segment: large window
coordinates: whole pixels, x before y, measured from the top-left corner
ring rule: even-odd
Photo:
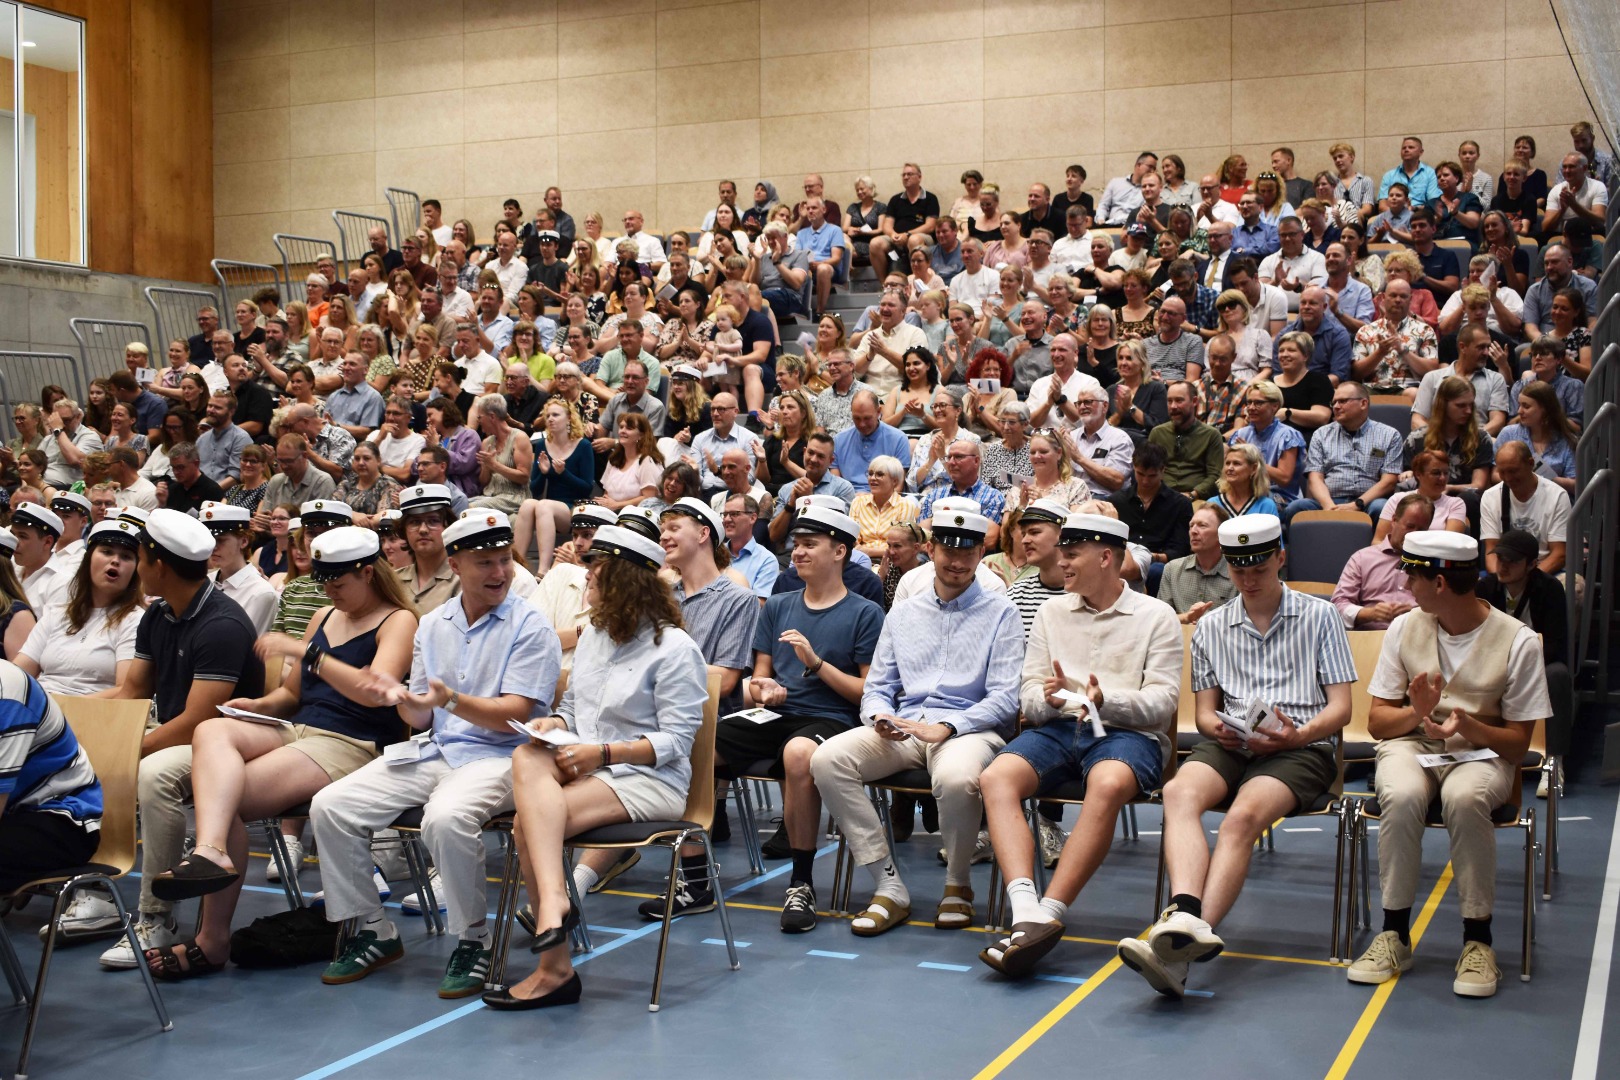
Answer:
[[[24,5],[0,0],[0,256],[81,265],[86,264],[85,140],[82,21]]]

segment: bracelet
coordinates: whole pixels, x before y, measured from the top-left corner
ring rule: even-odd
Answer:
[[[609,743],[605,742],[601,744],[602,762],[604,767],[612,764],[612,757]]]
[[[825,662],[824,658],[818,657],[816,665],[812,668],[806,668],[806,675],[813,676],[818,674]]]
[[[305,650],[303,660],[304,666],[313,673],[318,673],[320,661],[326,655],[326,650],[316,643],[312,641]]]

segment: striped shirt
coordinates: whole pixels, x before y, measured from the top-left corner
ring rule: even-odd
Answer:
[[[1399,431],[1388,425],[1369,419],[1353,434],[1336,421],[1316,430],[1305,456],[1305,473],[1322,473],[1324,483],[1335,500],[1348,501],[1361,495],[1386,475],[1398,475],[1404,468],[1404,440]]]
[[[1241,716],[1255,698],[1283,712],[1299,726],[1310,722],[1327,704],[1326,686],[1357,681],[1347,635],[1338,611],[1327,600],[1284,588],[1281,603],[1264,636],[1257,630],[1240,598],[1206,614],[1197,624],[1191,645],[1192,690],[1221,689],[1224,711]]]
[[[1026,643],[1030,633],[1036,613],[1046,601],[1064,593],[1063,586],[1049,587],[1042,582],[1038,570],[1032,570],[1022,574],[1008,587],[1006,596],[1011,600],[1021,616]]]
[[[35,680],[11,663],[0,659],[0,793],[6,800],[2,813],[39,812],[63,814],[88,831],[98,831],[103,806],[101,789],[87,755],[81,748],[60,709]]]
[[[274,632],[284,633],[295,638],[302,639],[306,628],[316,612],[332,604],[322,584],[305,575],[287,582],[283,588],[272,628]]]

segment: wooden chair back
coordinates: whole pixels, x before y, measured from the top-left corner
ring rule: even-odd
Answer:
[[[101,822],[99,847],[93,862],[115,868],[117,877],[128,873],[135,866],[137,854],[137,775],[149,707],[146,700],[120,700],[52,695],[92,764],[102,788],[104,809]]]
[[[691,753],[691,780],[683,819],[697,824],[706,830],[710,828],[714,814],[714,777],[715,737],[720,697],[720,675],[710,671],[707,682],[708,699],[704,706],[700,728],[694,740]]]
[[[1197,624],[1182,624],[1183,646],[1183,660],[1181,682],[1178,698],[1177,718],[1172,740],[1181,733],[1196,733],[1196,706],[1191,677],[1191,640]]]
[[[1289,588],[1307,594],[1326,598],[1331,597],[1337,586],[1332,582],[1294,581],[1290,580],[1285,583]]]
[[[1342,740],[1351,743],[1371,743],[1376,741],[1369,731],[1369,716],[1372,697],[1369,688],[1385,638],[1385,630],[1361,630],[1348,633],[1357,679],[1351,689],[1351,719],[1342,732]]]

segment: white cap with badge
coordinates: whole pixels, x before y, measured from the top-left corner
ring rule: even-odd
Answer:
[[[60,538],[64,530],[63,523],[59,516],[44,505],[28,502],[15,505],[12,512],[12,527],[22,525],[48,532],[54,539]]]
[[[444,530],[443,541],[447,552],[452,555],[470,551],[491,549],[511,546],[514,540],[513,531],[508,517],[501,511],[485,508],[476,508],[464,512],[460,518]]]
[[[219,534],[250,530],[251,514],[247,508],[216,501],[203,502],[199,510],[198,520],[213,533]]]
[[[1067,546],[1081,543],[1094,542],[1125,548],[1129,540],[1129,527],[1123,522],[1105,515],[1085,513],[1074,513],[1067,515],[1060,533],[1060,545]]]
[[[1243,568],[1260,565],[1273,554],[1281,551],[1281,520],[1272,514],[1251,514],[1230,518],[1218,527],[1218,539],[1224,556],[1230,566]]]
[[[1479,544],[1467,534],[1443,530],[1408,532],[1402,542],[1401,563],[1402,569],[1477,569],[1479,561]]]
[[[655,572],[663,567],[665,555],[663,548],[655,541],[638,532],[622,526],[612,525],[599,528],[594,537],[589,551],[585,553],[586,561],[608,555],[617,557],[648,570]]]
[[[342,526],[326,532],[312,542],[310,549],[311,566],[310,575],[313,580],[320,582],[330,581],[375,562],[380,550],[380,539],[373,530],[352,526]]]
[[[206,564],[215,549],[215,536],[200,521],[186,514],[166,508],[151,511],[142,535],[143,546],[160,555],[166,555],[183,562]]]

